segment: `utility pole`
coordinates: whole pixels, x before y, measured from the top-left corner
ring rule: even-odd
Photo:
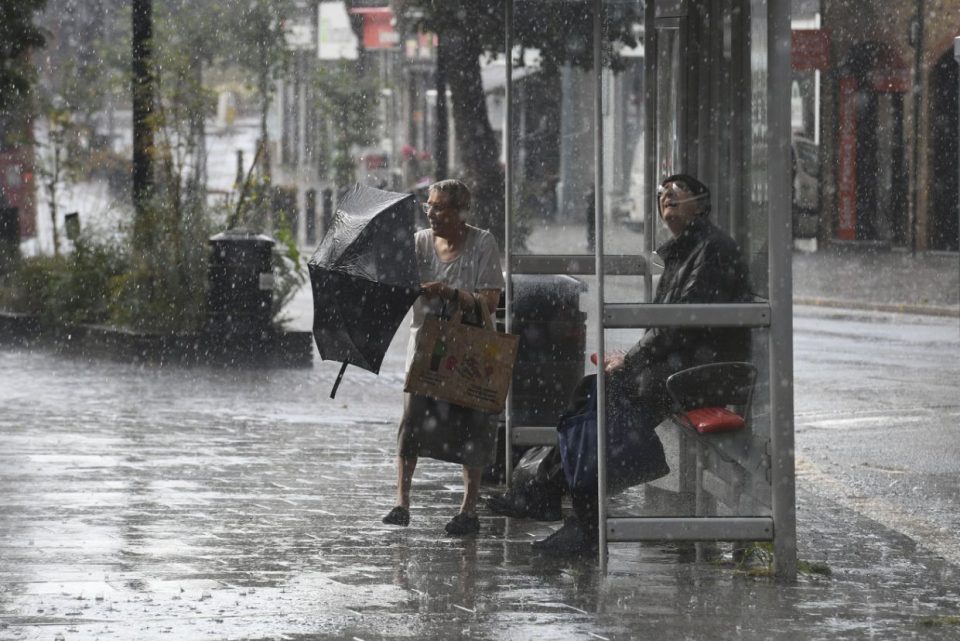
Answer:
[[[135,240],[142,240],[139,233],[144,222],[146,206],[152,191],[153,181],[152,153],[154,144],[152,116],[154,109],[154,93],[152,68],[152,0],[132,0],[132,74],[133,146],[132,191],[135,214],[134,229]]]

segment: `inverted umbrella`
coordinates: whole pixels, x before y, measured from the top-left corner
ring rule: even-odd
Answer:
[[[334,397],[348,363],[378,374],[386,349],[407,312],[421,292],[414,241],[415,225],[415,196],[356,185],[340,202],[331,226],[308,263],[314,303],[314,337],[322,359],[341,361],[343,365],[331,391]]]

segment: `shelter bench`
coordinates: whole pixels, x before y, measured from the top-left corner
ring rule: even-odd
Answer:
[[[679,509],[698,516],[757,514],[762,508],[770,509],[770,435],[758,433],[752,429],[757,417],[750,415],[757,369],[749,362],[725,362],[698,366],[680,371],[668,378],[666,387],[678,410],[656,427],[671,463],[676,465],[677,474],[652,483],[652,494],[670,502],[669,512]]]

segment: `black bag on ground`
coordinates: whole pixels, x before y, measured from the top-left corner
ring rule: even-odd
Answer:
[[[546,521],[553,521],[561,519],[561,500],[565,487],[565,483],[558,448],[550,446],[539,446],[528,449],[515,467],[511,479],[511,489],[505,493],[490,497],[487,501],[488,507],[496,514],[518,518],[529,518]]]

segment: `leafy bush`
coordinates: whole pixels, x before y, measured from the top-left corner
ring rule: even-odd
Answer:
[[[114,281],[127,270],[127,257],[119,245],[95,241],[89,238],[77,239],[75,252],[68,255],[32,257],[20,260],[11,277],[1,302],[6,307],[15,311],[38,316],[45,324],[101,323],[110,322],[112,310],[112,290]]]
[[[209,224],[204,205],[199,198],[174,199],[155,197],[149,204],[138,226],[137,249],[131,253],[128,270],[113,280],[112,291],[111,319],[117,324],[143,331],[178,332],[196,331],[204,325],[205,313]]]

